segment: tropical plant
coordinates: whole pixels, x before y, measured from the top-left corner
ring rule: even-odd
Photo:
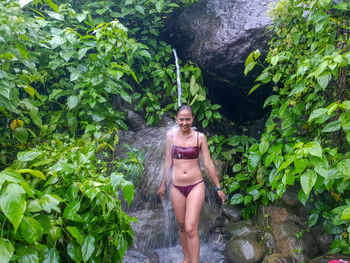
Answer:
[[[309,221],[309,227],[319,222],[325,226],[325,230],[334,235],[335,240],[329,253],[350,253],[350,208],[349,204],[350,178],[350,144],[349,127],[350,121],[349,78],[350,53],[349,42],[349,3],[343,2],[335,3],[329,0],[317,1],[294,0],[296,1],[279,1],[270,13],[274,20],[274,24],[270,29],[272,37],[269,43],[270,50],[264,62],[259,61],[260,51],[254,51],[246,60],[245,75],[258,64],[263,67],[262,73],[258,76],[256,85],[252,88],[251,92],[265,84],[273,85],[274,94],[265,101],[264,107],[271,107],[271,114],[266,123],[266,129],[259,142],[253,145],[235,170],[235,177],[226,177],[226,188],[231,193],[230,204],[246,204],[244,216],[248,216],[255,211],[255,203],[247,207],[253,201],[260,201],[265,205],[281,197],[288,187],[299,184],[301,188],[298,194],[299,200],[305,205],[308,201],[315,204],[316,210],[311,210],[312,217]],[[322,203],[316,201],[315,195]]]

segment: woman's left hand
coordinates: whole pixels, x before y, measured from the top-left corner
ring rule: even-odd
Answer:
[[[219,190],[217,191],[219,198],[220,196],[221,202],[222,200],[222,205],[225,205],[225,198],[226,198],[224,193],[223,190]]]

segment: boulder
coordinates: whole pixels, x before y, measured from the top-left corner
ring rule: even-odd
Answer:
[[[254,263],[261,262],[262,258],[263,258],[264,252],[255,238],[251,236],[246,236],[248,237],[232,237],[228,242],[226,248],[226,252],[229,262],[236,263]]]
[[[209,89],[214,101],[223,105],[231,119],[243,122],[263,116],[262,105],[270,89],[259,89],[250,96],[246,96],[252,87],[257,74],[251,73],[245,78],[244,74],[245,60],[252,51],[260,49],[263,54],[267,54],[269,36],[266,32],[267,27],[273,23],[267,14],[269,7],[270,0],[254,0],[250,1],[240,0],[204,0],[192,5],[179,14],[171,30],[174,37],[174,44],[179,53],[181,58],[190,60],[198,64],[203,72],[205,84]]]

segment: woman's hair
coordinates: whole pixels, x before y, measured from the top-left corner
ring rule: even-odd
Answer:
[[[176,113],[176,117],[178,115],[180,111],[185,110],[189,110],[190,111],[192,116],[193,116],[193,111],[191,107],[185,104],[184,104],[182,105],[178,108],[178,109]]]

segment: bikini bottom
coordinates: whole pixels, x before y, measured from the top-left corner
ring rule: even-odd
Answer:
[[[205,181],[202,180],[201,181],[191,185],[183,186],[179,186],[172,183],[171,182],[172,186],[173,186],[179,190],[185,197],[187,197],[194,187],[199,184]]]

